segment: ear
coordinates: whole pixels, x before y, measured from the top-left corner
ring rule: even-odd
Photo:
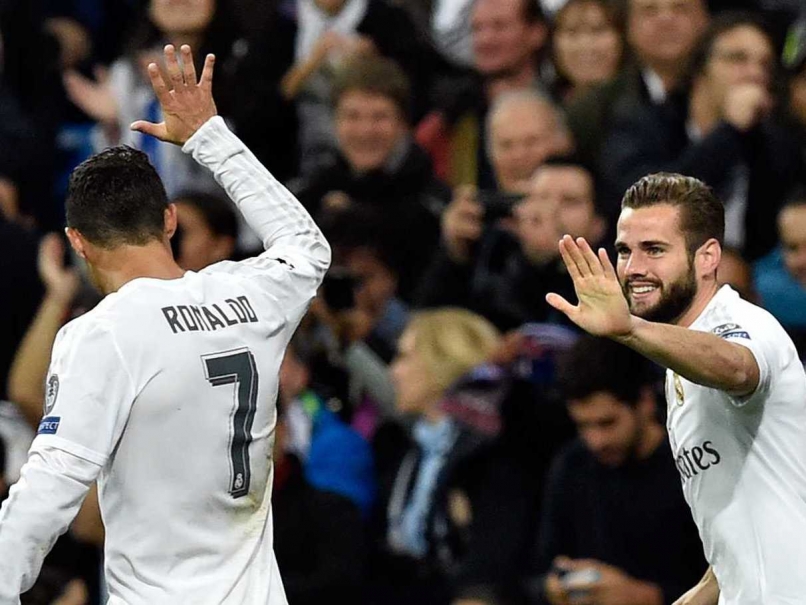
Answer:
[[[716,272],[721,260],[721,245],[714,237],[708,240],[697,250],[695,260],[695,268],[699,274],[704,277],[708,277],[712,276],[715,278]]]
[[[178,213],[176,204],[170,203],[164,212],[164,229],[166,237],[169,239],[173,236],[177,229],[178,221]]]
[[[65,228],[65,233],[69,241],[71,246],[80,258],[86,260],[87,258],[86,250],[87,244],[85,240],[78,230],[70,227]]]

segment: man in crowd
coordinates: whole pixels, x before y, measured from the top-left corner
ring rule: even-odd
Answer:
[[[672,601],[700,578],[706,567],[698,534],[680,489],[680,481],[663,426],[659,423],[656,390],[659,375],[655,367],[635,352],[612,341],[586,336],[578,340],[561,365],[558,379],[571,416],[578,429],[579,438],[564,448],[556,457],[548,476],[537,547],[537,570],[544,575],[530,581],[534,601],[565,605],[581,598],[600,605],[662,605]]]
[[[554,242],[563,232],[584,233],[594,241],[599,241],[604,231],[603,222],[597,213],[594,178],[589,169],[569,158],[550,158],[535,174],[530,183],[527,197],[512,208],[512,217],[503,221],[509,228],[491,223],[489,206],[485,207],[474,190],[466,189],[454,200],[443,216],[442,245],[423,280],[418,299],[419,306],[430,307],[445,305],[463,306],[484,315],[501,329],[512,329],[530,321],[547,321],[560,319],[544,301],[545,294],[553,288],[570,291],[570,279],[559,261]]]
[[[775,222],[777,211],[792,187],[802,175],[802,166],[796,141],[773,120],[772,112],[775,102],[773,87],[777,64],[774,44],[762,23],[752,15],[740,13],[720,15],[714,20],[694,58],[689,85],[680,96],[671,96],[665,104],[642,112],[626,111],[620,114],[604,147],[602,159],[611,217],[615,212],[614,203],[635,180],[649,172],[668,171],[694,176],[707,182],[725,202],[726,218],[725,244],[738,248],[750,262],[770,251],[776,242]]]

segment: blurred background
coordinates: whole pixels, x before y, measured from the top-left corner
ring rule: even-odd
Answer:
[[[260,244],[213,180],[179,150],[128,130],[134,119],[161,120],[145,71],[166,43],[192,45],[198,70],[209,51],[217,55],[214,93],[219,113],[276,177],[293,191],[322,227],[334,250],[334,266],[292,343],[281,370],[274,490],[275,547],[290,605],[328,602],[394,605],[670,604],[702,575],[706,565],[666,437],[662,371],[619,345],[582,335],[544,301],[546,292],[574,293],[556,247],[561,234],[580,236],[611,251],[622,193],[649,172],[674,171],[702,178],[726,205],[726,249],[718,278],[778,317],[806,359],[806,6],[797,0],[0,0],[0,498],[17,479],[41,415],[51,345],[59,328],[100,300],[61,237],[66,180],[77,163],[107,146],[126,144],[147,152],[179,210],[180,229],[172,244],[178,261],[187,271],[256,254]],[[59,540],[26,604],[93,605],[103,603],[103,525],[94,490],[68,532]]]

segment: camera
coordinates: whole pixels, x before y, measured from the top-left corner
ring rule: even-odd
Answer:
[[[346,269],[337,267],[333,267],[324,277],[322,288],[322,297],[329,308],[334,311],[343,311],[355,307],[355,290],[360,282]]]
[[[526,195],[519,193],[504,192],[492,190],[482,190],[478,192],[478,200],[484,210],[484,219],[486,223],[491,224],[496,222],[501,219],[511,217],[513,209],[516,205],[525,199]]]

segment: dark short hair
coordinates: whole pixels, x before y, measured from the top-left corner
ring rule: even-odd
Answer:
[[[702,74],[711,58],[716,44],[724,34],[740,27],[750,27],[755,29],[765,36],[774,50],[776,50],[775,39],[766,20],[756,13],[745,11],[726,11],[713,18],[709,26],[695,47],[688,65],[688,71],[686,80],[689,85],[697,76]],[[778,75],[777,71],[771,75],[774,79]]]
[[[411,112],[412,95],[410,81],[404,72],[396,62],[386,57],[378,56],[374,57],[364,57],[350,61],[336,73],[333,83],[331,96],[333,108],[337,107],[342,97],[348,92],[357,91],[378,95],[389,99],[395,104],[404,118],[408,119]]]
[[[720,244],[724,244],[725,219],[724,206],[711,189],[700,180],[679,174],[664,173],[646,175],[630,187],[625,194],[622,201],[622,208],[641,208],[664,204],[671,205],[680,208],[680,229],[684,235],[688,252],[690,256],[709,239],[716,239]]]
[[[598,171],[589,163],[579,156],[572,154],[556,154],[548,157],[540,166],[537,170],[547,167],[570,168],[576,168],[586,173],[589,177],[591,181],[593,206],[596,213],[601,216],[604,212],[601,201],[603,197],[602,192],[603,183]]]
[[[107,149],[87,159],[74,169],[69,180],[66,204],[67,225],[77,230],[93,244],[106,248],[112,248],[122,244],[143,245],[154,239],[161,239],[164,232],[164,213],[168,206],[168,200],[163,183],[145,153],[127,146],[119,146]]]
[[[542,6],[539,0],[521,0],[521,16],[524,22],[531,24],[538,23],[538,22],[543,23],[547,21],[545,13],[543,11]],[[473,0],[472,5],[473,7],[480,0]]]
[[[792,190],[786,198],[780,209],[779,213],[788,208],[798,208],[806,206],[806,186],[802,185],[799,185]]]
[[[621,402],[633,408],[637,405],[645,388],[654,386],[657,380],[657,368],[644,357],[631,349],[612,340],[585,334],[580,337],[571,349],[562,355],[559,361],[557,373],[558,385],[563,396],[569,401],[582,399],[598,393],[606,393],[613,396]]]
[[[208,229],[216,236],[227,236],[237,239],[238,235],[238,222],[236,212],[231,202],[220,195],[207,192],[187,190],[179,193],[172,199],[172,203],[182,203],[192,207],[200,213]]]

